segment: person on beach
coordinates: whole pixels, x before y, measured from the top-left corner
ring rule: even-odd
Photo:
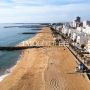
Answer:
[[[84,70],[84,65],[81,63],[80,62],[79,69],[82,73]]]

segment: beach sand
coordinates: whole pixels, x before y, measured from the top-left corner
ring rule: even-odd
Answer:
[[[23,51],[22,56],[20,59],[20,61],[17,65],[13,70],[11,74],[5,78],[1,83],[0,81],[0,90],[90,90],[90,84],[83,74],[77,73],[75,71],[75,67],[77,66],[76,59],[72,54],[66,47],[60,46],[52,46],[48,47],[43,47],[39,48],[29,49]],[[44,33],[39,33],[31,40],[35,41],[39,40],[38,41],[42,42],[43,40],[47,42],[49,41],[53,41],[53,37],[50,28],[46,27],[41,31]]]

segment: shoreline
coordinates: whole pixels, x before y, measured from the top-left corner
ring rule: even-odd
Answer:
[[[22,58],[21,53],[18,58],[16,63],[10,68],[6,69],[5,74],[1,75],[0,78],[0,82],[1,82],[7,77],[10,75],[11,75],[12,71],[16,68],[17,65],[20,61],[21,56]]]
[[[0,83],[0,90],[67,90],[65,89],[72,90],[88,90],[90,89],[90,85],[86,79],[85,79],[83,75],[79,73],[75,73],[75,67],[77,66],[76,59],[70,51],[64,46],[65,47],[61,46],[59,47],[57,46],[52,46],[48,47],[36,48],[24,50],[20,59],[20,61],[12,71],[12,73],[8,76],[1,82]],[[38,41],[42,42],[43,40],[47,42],[53,40],[52,32],[51,32],[50,28],[45,27],[45,28],[42,29],[42,33],[36,34],[37,35],[30,40],[34,41]],[[48,32],[46,33],[43,32]]]
[[[9,68],[5,71],[6,73],[2,75],[0,75],[0,82],[2,82],[7,76],[8,78],[9,74],[10,76],[13,71],[17,66],[23,56],[22,55],[23,50],[22,50],[18,58],[16,63],[10,68]],[[18,46],[22,46],[23,41],[17,44],[15,45]],[[32,40],[33,37],[25,40],[24,41]],[[34,37],[36,36],[35,34]]]

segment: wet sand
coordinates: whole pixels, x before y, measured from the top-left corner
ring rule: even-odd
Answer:
[[[87,80],[83,74],[77,73],[75,71],[75,67],[77,66],[76,59],[72,54],[66,47],[60,46],[51,46],[49,47],[44,47],[24,50],[20,59],[20,61],[17,65],[13,70],[11,74],[3,80],[0,84],[0,90],[90,90],[90,84]],[[40,33],[35,36],[32,40],[35,41],[39,40],[38,41],[42,42],[43,40],[47,42],[49,41],[53,41],[53,37],[50,29],[46,27],[47,28],[43,28],[42,32],[44,32],[45,33]]]

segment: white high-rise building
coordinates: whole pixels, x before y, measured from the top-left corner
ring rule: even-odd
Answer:
[[[73,27],[76,27],[76,23],[77,22],[73,21]]]
[[[83,21],[83,27],[87,28],[85,27],[89,26],[90,28],[90,21]]]
[[[83,21],[83,27],[86,27],[87,25],[87,21]]]

